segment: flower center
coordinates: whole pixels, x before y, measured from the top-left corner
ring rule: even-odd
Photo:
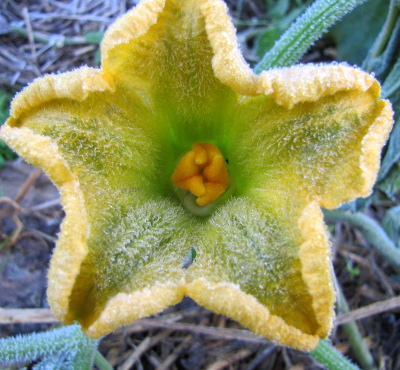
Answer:
[[[187,190],[197,197],[196,202],[198,206],[204,206],[214,201],[224,194],[229,184],[229,178],[224,158],[219,150],[215,145],[208,143],[194,143],[191,150],[184,155],[179,162],[172,175],[171,180],[176,187]]]

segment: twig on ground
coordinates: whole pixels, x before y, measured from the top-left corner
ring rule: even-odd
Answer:
[[[219,360],[209,366],[206,370],[221,370],[232,365],[237,362],[246,358],[252,354],[254,353],[254,351],[249,349],[244,349],[239,351],[235,354],[222,360]]]
[[[50,310],[51,309],[20,309],[4,308],[0,308],[0,324],[14,324],[37,323],[44,323],[48,324],[51,323],[57,323],[59,320],[55,319]]]
[[[138,320],[130,326],[119,329],[128,334],[131,332],[136,332],[137,327],[142,327],[147,330],[150,328],[167,329],[169,330],[190,332],[194,334],[198,334],[207,335],[228,340],[241,340],[254,343],[269,343],[267,339],[259,337],[247,330],[237,329],[229,329],[196,325],[194,324],[171,322],[156,318],[148,318]],[[0,308],[0,324],[31,323],[53,323],[58,322],[52,315],[50,309],[16,309]]]
[[[267,357],[268,357],[275,351],[276,347],[276,346],[272,344],[270,345],[269,345],[264,349],[258,353],[254,359],[247,365],[246,370],[253,370],[257,368],[261,363],[265,361]]]
[[[36,65],[37,63],[37,57],[33,34],[32,27],[27,7],[23,7],[22,12],[22,13],[26,27],[29,44],[31,51],[32,55],[32,59]]]
[[[179,356],[188,345],[189,347],[190,341],[191,343],[193,339],[193,335],[188,335],[175,349],[157,368],[156,370],[165,370],[169,369],[172,364],[177,360]]]
[[[130,356],[128,357],[120,367],[118,367],[118,370],[127,370],[131,369],[134,364],[139,360],[143,353],[144,353],[151,348],[163,340],[173,332],[172,330],[165,330],[160,333],[152,337],[146,337]]]
[[[48,247],[44,240],[46,240],[52,243],[55,243],[57,240],[57,238],[47,234],[41,231],[36,229],[31,229],[33,230],[28,230],[22,234],[21,233],[20,238],[27,237],[33,237],[42,242],[42,244],[46,244],[46,247]]]
[[[338,316],[335,321],[335,325],[342,325],[353,321],[362,319],[385,312],[400,309],[400,295],[399,297],[395,297],[387,300],[374,303],[364,307],[362,307],[346,313],[344,313]]]
[[[333,221],[348,222],[354,227],[360,230],[371,245],[373,247],[382,254],[396,271],[400,273],[400,250],[396,247],[394,243],[388,236],[381,226],[372,218],[360,212],[352,213],[337,209],[335,210],[324,210],[324,216],[329,221]]]
[[[349,323],[343,324],[343,328],[346,333],[352,348],[357,359],[364,369],[369,370],[376,369],[373,357],[368,348],[355,322],[347,322]],[[336,281],[337,299],[338,311],[343,314],[349,312],[349,307],[345,297],[342,292],[341,288],[337,280]]]
[[[38,211],[43,210],[48,208],[53,207],[60,204],[61,199],[60,198],[56,198],[33,206],[27,209],[27,211]]]
[[[20,203],[29,190],[40,176],[42,173],[41,169],[35,168],[21,187],[14,200],[15,200],[16,203]]]
[[[140,319],[130,327],[134,329],[138,326],[141,326],[149,328],[159,328],[170,329],[180,331],[188,331],[194,334],[200,334],[212,336],[228,340],[241,340],[249,342],[258,343],[270,343],[264,338],[256,336],[247,330],[235,329],[222,329],[215,327],[200,326],[192,324],[182,323],[175,323],[167,322],[157,319]],[[129,328],[124,329],[129,332]]]
[[[2,197],[1,199],[0,197],[0,204],[3,203],[9,204],[12,208],[12,212],[11,217],[12,218],[14,222],[16,227],[13,232],[9,235],[4,237],[4,241],[0,243],[0,249],[14,245],[15,243],[18,239],[23,229],[23,224],[19,218],[17,213],[21,211],[21,207],[17,203],[10,199],[6,197]],[[0,211],[0,218],[2,217],[4,213],[3,211],[4,210]]]

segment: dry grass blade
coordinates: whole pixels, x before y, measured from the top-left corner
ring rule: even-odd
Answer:
[[[221,338],[228,340],[240,340],[248,342],[259,343],[269,343],[265,338],[258,337],[254,334],[247,330],[233,329],[224,329],[215,327],[205,326],[201,326],[193,324],[167,322],[163,320],[155,319],[140,319],[130,327],[134,329],[138,326],[143,326],[149,328],[157,328],[170,329],[178,331],[188,331],[194,334],[199,334],[206,335],[214,337]],[[129,332],[129,328],[125,329]]]
[[[140,359],[141,355],[164,339],[169,336],[173,332],[170,330],[166,330],[152,337],[146,337],[141,343],[135,350],[125,361],[117,370],[128,370]]]
[[[27,210],[32,212],[39,211],[49,208],[59,205],[61,200],[60,198],[55,198],[57,199],[53,199],[31,207],[28,209]]]
[[[0,251],[4,247],[8,247],[14,245],[18,239],[22,231],[24,226],[20,219],[19,220],[18,214],[21,210],[20,206],[12,200],[6,197],[2,197],[0,200],[0,204],[4,203],[12,206],[11,217],[15,224],[15,228],[13,232],[9,235],[5,236],[0,233],[4,240],[0,244]],[[7,212],[7,209],[2,209],[0,212],[0,219],[4,217]]]
[[[35,63],[37,63],[37,59],[36,48],[34,42],[34,38],[32,30],[32,27],[27,7],[23,7],[22,12],[23,18],[26,26],[30,49],[32,54],[32,58]]]
[[[18,193],[15,198],[15,203],[20,203],[29,190],[35,183],[42,173],[41,169],[35,168],[31,173],[25,182],[20,189]]]
[[[220,360],[209,366],[206,370],[221,370],[232,365],[241,360],[242,360],[251,355],[254,351],[248,349],[245,349],[241,350],[237,353],[223,360]]]
[[[0,324],[8,324],[45,323],[57,323],[59,320],[55,319],[50,310],[51,309],[18,309],[0,308]]]
[[[340,315],[336,318],[335,323],[337,325],[341,325],[353,321],[362,319],[385,312],[400,309],[400,296],[386,300],[374,303],[369,305]]]
[[[241,340],[256,343],[269,343],[265,338],[258,337],[249,331],[237,329],[229,329],[191,324],[171,322],[154,318],[149,318],[147,319],[140,319],[130,326],[123,329],[128,335],[131,331],[135,332],[138,327],[142,327],[156,329],[165,329],[169,330],[190,332],[194,334],[198,334],[207,335],[228,340]],[[16,309],[0,308],[0,324],[31,323],[52,323],[59,322],[54,317],[49,309]]]
[[[189,347],[190,341],[191,343],[193,339],[192,335],[188,335],[175,349],[157,368],[156,370],[165,370],[169,369],[172,364],[177,360],[179,356],[188,345]]]
[[[83,50],[81,54],[75,55],[74,49],[67,46],[78,40],[83,44],[92,44],[86,36],[91,33],[103,32],[109,24],[128,9],[137,4],[138,0],[114,0],[100,1],[96,0],[74,1],[22,1],[9,0],[0,2],[0,11],[1,19],[7,26],[7,30],[0,34],[0,88],[17,89],[25,85],[34,79],[48,73],[59,71],[66,71],[83,64],[94,65],[95,61],[93,46]]]
[[[276,348],[276,346],[272,344],[270,345],[258,353],[252,361],[247,365],[246,370],[254,370],[272,354]]]

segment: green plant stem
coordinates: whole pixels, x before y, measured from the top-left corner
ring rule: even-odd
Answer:
[[[344,356],[340,353],[328,342],[324,340],[321,340],[318,345],[314,350],[310,352],[311,356],[313,357],[328,370],[339,370],[337,369],[346,370],[355,370],[360,369]]]
[[[289,66],[297,62],[300,58],[317,39],[334,24],[341,18],[355,7],[366,1],[364,0],[316,0],[304,13],[281,37],[275,44],[271,50],[267,52],[254,69],[256,73],[276,67],[282,67]]]
[[[371,60],[371,59],[375,58],[381,54],[385,48],[391,36],[394,27],[396,22],[399,11],[399,6],[396,2],[396,0],[391,0],[388,15],[386,19],[385,23],[372,48],[368,56],[367,60]]]
[[[79,344],[77,353],[71,360],[71,364],[73,369],[92,370],[93,364],[99,341],[88,338],[80,329],[81,333],[80,344]]]
[[[94,364],[101,370],[113,370],[113,368],[102,354],[98,351],[96,351],[94,357]]]
[[[89,370],[92,368],[93,360],[98,342],[85,336],[78,325],[70,325],[45,332],[0,339],[0,366],[11,365],[17,363],[33,362],[39,360],[45,360],[50,364],[52,360],[59,362],[58,356],[62,353],[65,360],[66,358],[74,369]]]
[[[378,223],[368,216],[360,212],[352,213],[340,210],[324,210],[325,218],[330,221],[338,221],[347,222],[361,231],[366,238],[374,248],[382,254],[396,271],[400,273],[400,250],[396,247],[394,243],[388,236],[381,226]]]
[[[3,339],[0,339],[0,365],[6,365],[16,363],[36,360],[47,355],[50,356],[55,356],[58,352],[73,350],[75,346],[72,340],[69,344],[65,342],[65,338],[73,338],[76,334],[77,327],[71,326],[49,331],[45,333],[34,334]]]
[[[349,322],[342,326],[348,338],[355,356],[359,362],[365,370],[374,370],[376,369],[373,358],[358,328],[355,322]],[[336,281],[337,285],[337,304],[339,313],[346,313],[350,311],[348,304],[344,295],[340,287]]]
[[[244,0],[237,0],[236,11],[236,12],[235,16],[238,21],[241,18],[243,7]]]

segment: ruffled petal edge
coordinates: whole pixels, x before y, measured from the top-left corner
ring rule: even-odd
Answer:
[[[238,285],[227,283],[215,283],[210,281],[205,278],[200,278],[187,285],[187,295],[203,306],[217,313],[223,314],[239,322],[253,331],[257,334],[291,347],[301,350],[312,350],[318,343],[319,339],[318,335],[309,335],[289,325],[281,318],[270,313],[269,309],[260,303],[252,296],[243,292]]]
[[[302,265],[302,275],[312,297],[313,307],[316,317],[316,319],[320,326],[317,332],[318,337],[324,338],[328,336],[332,327],[334,315],[333,307],[335,299],[334,289],[332,283],[333,272],[332,274],[331,256],[327,234],[321,210],[317,202],[311,202],[304,209],[299,220],[299,227],[305,241],[300,247],[299,255]],[[321,281],[326,282],[321,285]]]
[[[312,298],[312,305],[316,320],[319,325],[315,334],[308,334],[288,324],[281,318],[270,313],[268,307],[258,302],[256,298],[242,291],[239,285],[225,282],[215,282],[203,277],[186,284],[186,294],[200,304],[218,313],[224,314],[239,322],[258,334],[282,344],[301,350],[312,350],[318,343],[319,339],[327,337],[331,330],[333,322],[334,312],[333,308],[335,297],[332,284],[332,271],[330,256],[329,244],[321,210],[316,202],[312,202],[304,208],[298,221],[304,241],[299,248],[302,276]]]
[[[154,314],[158,313],[169,306],[179,303],[182,299],[184,295],[184,289],[181,285],[169,284],[159,284],[152,287],[131,293],[119,293],[108,301],[105,307],[98,318],[85,332],[89,337],[97,338],[111,332],[121,326],[130,324],[138,319]]]
[[[91,68],[85,66],[70,72],[58,74],[51,74],[37,79],[16,95],[11,104],[10,117],[6,123],[11,126],[18,125],[18,118],[27,112],[36,108],[40,105],[55,99],[73,99],[79,101],[85,100],[91,92],[102,91],[113,91],[114,88],[111,80],[106,79],[102,70]]]
[[[226,5],[223,1],[207,0],[201,0],[201,9],[205,18],[206,30],[214,55],[212,61],[214,72],[217,78],[223,83],[231,88],[239,94],[249,95],[253,95],[257,94],[257,82],[258,78],[249,66],[245,61],[239,48],[236,36],[236,31],[228,14],[228,9]]]
[[[66,214],[61,226],[58,243],[52,258],[48,275],[48,299],[53,313],[56,318],[62,322],[67,313],[69,304],[69,297],[77,277],[80,271],[80,267],[88,252],[87,239],[89,228],[83,197],[77,177],[70,171],[67,163],[60,154],[57,145],[44,136],[36,134],[27,128],[14,128],[4,124],[0,131],[0,136],[27,161],[38,167],[42,168],[59,189]]]
[[[380,166],[381,152],[389,136],[394,122],[393,117],[394,113],[391,104],[388,100],[382,100],[378,102],[378,109],[380,109],[380,113],[370,127],[368,132],[364,137],[362,141],[362,154],[360,158],[360,166],[365,181],[364,188],[360,196],[368,196],[371,192],[377,177]]]
[[[135,7],[119,18],[112,24],[110,26],[105,34],[101,44],[102,65],[107,64],[107,60],[113,48],[119,45],[128,43],[133,39],[137,38],[143,35],[148,31],[150,27],[156,23],[160,14],[164,8],[166,0],[149,0],[141,2]]]
[[[296,65],[291,67],[268,70],[261,73],[258,82],[258,93],[267,95],[275,100],[278,104],[290,109],[296,104],[306,102],[314,102],[326,96],[332,95],[341,91],[347,91],[356,90],[365,92],[371,89],[374,97],[378,98],[380,94],[380,86],[377,80],[372,76],[359,69],[343,64],[316,64]]]

